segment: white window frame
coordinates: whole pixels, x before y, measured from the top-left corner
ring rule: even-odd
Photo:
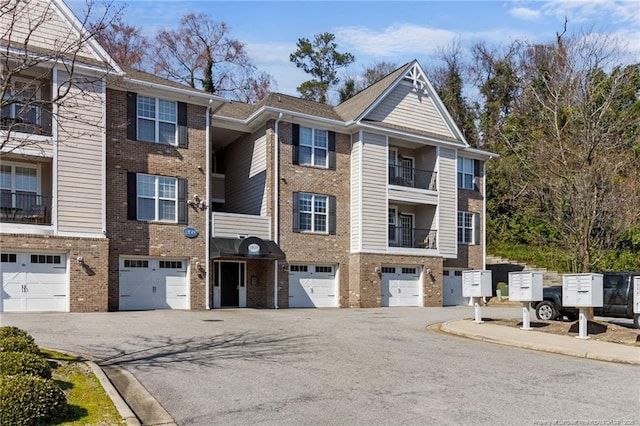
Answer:
[[[299,192],[298,197],[299,231],[303,233],[310,233],[329,234],[329,196],[318,194]],[[325,213],[316,212],[315,204],[316,200],[324,197],[325,203]],[[303,196],[311,196],[311,211],[303,210],[301,201]],[[310,214],[311,229],[303,229],[302,223],[303,225],[302,216],[304,214]],[[316,230],[316,217],[324,215],[324,230]]]
[[[305,165],[323,168],[329,168],[329,134],[328,130],[319,129],[315,128],[300,126],[299,129],[300,134],[299,137],[298,162],[301,165]],[[302,161],[302,151],[299,147],[303,147],[311,149],[311,161],[308,163]],[[316,143],[316,132],[322,132],[325,136],[325,147],[317,146]],[[311,130],[311,144],[303,143],[302,134],[303,130]],[[324,164],[317,164],[317,161],[320,157],[316,155],[316,150],[324,150]]]
[[[15,196],[16,192],[32,193],[37,196],[41,195],[41,173],[39,165],[34,165],[25,163],[11,162],[2,162],[2,166],[7,166],[11,168],[11,178],[10,187],[6,187],[0,186],[0,190],[5,191],[9,191],[12,195],[12,207],[16,207],[17,201]],[[21,189],[17,189],[16,178],[16,167],[20,167],[35,170],[36,172],[36,191]]]
[[[178,179],[174,177],[170,177],[140,173],[136,174],[136,181],[141,176],[151,177],[154,178],[154,196],[140,195],[140,184],[138,180],[136,183],[136,219],[139,221],[160,222],[173,223],[178,223]],[[163,200],[174,201],[174,219],[172,220],[163,219],[159,218],[160,206],[160,201]],[[140,199],[154,199],[154,218],[140,218]],[[172,180],[174,185],[174,192],[175,196],[172,198],[160,196],[160,187],[159,183],[160,179],[165,179]]]
[[[474,160],[470,158],[462,157],[458,157],[457,166],[458,170],[457,171],[458,188],[465,189],[474,190]],[[467,170],[469,166],[470,164],[470,170]]]
[[[458,244],[474,245],[479,243],[475,239],[475,224],[474,215],[478,214],[473,212],[459,211],[458,214],[457,222]],[[470,222],[470,226],[466,226],[467,220]],[[469,238],[467,238],[467,230],[470,234]]]
[[[136,101],[136,125],[137,139],[141,141],[151,142],[176,146],[178,145],[178,106],[177,102],[138,94]],[[173,121],[165,120],[159,118],[160,106],[160,102],[166,102],[174,105],[175,115]],[[145,139],[140,136],[140,120],[151,121],[154,123],[154,140]],[[160,123],[171,124],[174,126],[174,138],[173,142],[168,142],[160,141]],[[153,100],[155,110],[154,117],[141,116],[139,106],[142,99]]]
[[[32,99],[30,96],[26,98],[27,103],[40,101],[43,99],[42,94],[42,89],[39,82],[36,80],[18,77],[14,77],[10,79],[9,89],[5,94],[5,99],[16,99],[17,93],[16,95],[15,87],[17,83],[23,83],[27,88],[32,87],[35,89],[35,99]],[[40,105],[35,105],[29,105],[29,108],[35,110],[35,123],[28,122],[24,123],[37,126],[42,126],[42,110]],[[15,102],[3,108],[8,108],[9,112],[9,118],[15,120],[18,116],[20,108],[20,102]]]

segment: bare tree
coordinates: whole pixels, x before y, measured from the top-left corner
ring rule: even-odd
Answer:
[[[96,39],[112,58],[120,65],[129,66],[139,70],[144,70],[148,67],[150,45],[149,40],[144,36],[140,27],[136,27],[125,23],[119,15],[110,22],[97,22],[91,23],[90,30],[96,33]]]
[[[178,30],[162,30],[155,37],[156,50],[154,55],[155,71],[165,77],[208,92],[243,100],[254,100],[263,98],[274,82],[272,77],[263,72],[258,72],[249,57],[244,43],[229,37],[230,28],[223,22],[213,21],[209,16],[202,14],[189,14],[182,17]]]
[[[111,69],[107,62],[97,63],[90,46],[95,33],[86,29],[87,20],[93,11],[93,3],[87,3],[85,18],[80,22],[77,29],[65,28],[51,1],[37,1],[1,0],[0,5],[0,157],[22,149],[42,150],[48,136],[52,136],[55,127],[57,142],[61,143],[76,138],[89,131],[99,132],[101,117],[93,124],[90,118],[80,116],[74,106],[82,103],[101,102],[101,81]],[[102,18],[95,22],[103,22],[118,12],[106,4],[100,13]],[[54,69],[57,77],[56,84],[52,85]],[[73,123],[83,123],[81,127]],[[86,66],[82,71],[81,63]]]
[[[361,74],[353,76],[346,75],[343,85],[338,89],[339,101],[342,102],[352,97],[360,91],[372,85],[397,69],[398,65],[394,63],[383,61],[379,61],[365,68],[364,69]]]

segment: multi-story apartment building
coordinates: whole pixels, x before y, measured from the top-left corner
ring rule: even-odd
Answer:
[[[214,262],[212,306],[347,307],[405,306],[438,306],[461,303],[461,270],[484,267],[484,163],[492,154],[469,148],[418,63],[414,60],[337,107],[273,93],[255,106],[233,103],[225,105],[213,115],[212,151],[214,168],[212,178],[212,245],[222,247],[211,252]],[[243,238],[256,236],[273,246],[256,249],[255,256],[241,249]]]
[[[226,307],[332,307],[437,306],[461,303],[461,270],[484,267],[484,163],[492,155],[469,147],[442,104],[417,61],[412,61],[337,107],[272,93],[255,106],[234,102],[116,64],[95,41],[84,39],[82,26],[61,1],[30,1],[25,16],[2,15],[2,25],[12,30],[2,37],[5,70],[27,58],[32,66],[2,78],[6,81],[0,133],[0,236],[2,297],[0,311],[90,311],[156,309],[202,309]],[[73,47],[51,51],[62,40]],[[34,16],[45,17],[33,26]]]

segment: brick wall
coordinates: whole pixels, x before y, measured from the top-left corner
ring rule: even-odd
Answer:
[[[210,211],[188,207],[188,224],[169,224],[127,220],[127,172],[143,173],[173,177],[187,178],[187,197],[197,194],[206,199],[206,162],[205,107],[189,104],[187,108],[188,124],[188,148],[146,142],[128,140],[126,136],[126,92],[107,89],[107,235],[111,241],[109,253],[109,310],[117,310],[119,299],[119,257],[124,256],[145,256],[189,259],[191,309],[204,309],[206,292],[205,276],[196,269],[196,263],[206,264],[206,218]],[[182,232],[185,226],[195,227],[201,233],[196,239],[187,239]]]
[[[0,246],[5,253],[12,250],[24,252],[51,252],[66,253],[69,258],[69,275],[70,279],[69,300],[71,312],[102,312],[107,310],[108,302],[108,288],[107,284],[109,240],[97,238],[61,237],[13,234],[0,234]],[[76,260],[79,256],[84,258],[84,265],[79,264]]]
[[[285,251],[288,263],[314,263],[339,265],[340,297],[339,306],[344,307],[349,306],[348,290],[349,286],[350,214],[350,135],[336,133],[336,170],[292,164],[292,125],[288,122],[280,122],[278,130],[280,143],[279,148],[280,163],[279,202],[279,212],[280,224],[278,241],[281,248]],[[326,195],[336,196],[336,235],[293,232],[292,212],[293,192],[305,192]],[[268,155],[273,153],[274,123],[270,121],[268,135]],[[288,302],[288,284],[284,293]],[[272,171],[267,177],[272,180]],[[270,197],[268,206],[272,204]]]

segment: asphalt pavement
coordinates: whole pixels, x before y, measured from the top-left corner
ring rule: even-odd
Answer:
[[[583,418],[640,422],[638,394],[640,379],[640,348],[524,330],[489,323],[475,324],[469,316],[474,312],[466,307],[448,308],[389,308],[354,310],[284,310],[162,311],[94,314],[2,314],[0,325],[16,325],[29,331],[41,346],[83,354],[97,363],[107,376],[102,381],[129,425],[141,423],[146,425],[271,424],[410,424],[439,423],[514,424],[526,419],[550,420]],[[539,376],[552,378],[555,372],[570,382],[553,384],[554,393],[577,385],[586,391],[577,397],[546,395]],[[522,389],[513,378],[523,369],[520,379],[529,381],[536,399],[517,411],[504,408],[517,402]],[[484,307],[482,316],[496,318],[518,318],[520,308]],[[627,382],[631,394],[612,397],[602,395],[609,387],[613,393]],[[601,400],[595,410],[581,411],[580,407],[597,394]],[[540,403],[546,411],[535,410]],[[439,327],[440,333],[429,331]],[[555,353],[542,354],[530,350]]]

